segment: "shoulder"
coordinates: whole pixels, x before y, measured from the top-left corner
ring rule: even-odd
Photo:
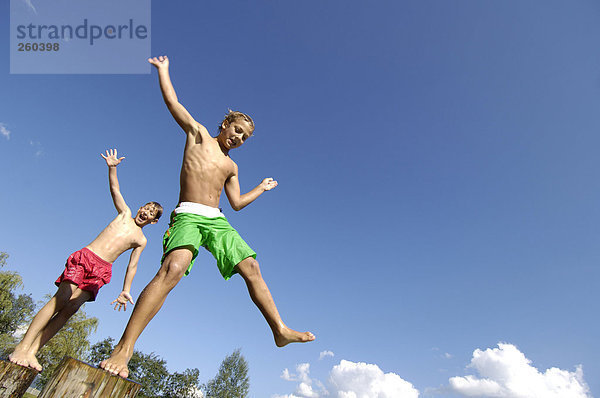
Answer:
[[[230,172],[230,176],[237,176],[238,174],[238,165],[230,158],[228,158],[230,162],[231,168]]]
[[[127,208],[118,213],[111,222],[110,224],[117,222],[123,222],[123,220],[127,220],[130,219],[133,221],[132,217],[131,216],[131,212],[129,208],[127,206]]]
[[[141,249],[144,249],[147,243],[147,239],[143,233],[141,233],[141,235],[137,241],[137,247]]]

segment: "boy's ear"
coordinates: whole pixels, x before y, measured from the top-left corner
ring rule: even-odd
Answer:
[[[229,126],[229,122],[227,120],[223,120],[222,124],[221,125],[221,129],[224,129],[228,127]]]
[[[152,220],[150,224],[155,224],[160,220],[155,219],[153,220]]]

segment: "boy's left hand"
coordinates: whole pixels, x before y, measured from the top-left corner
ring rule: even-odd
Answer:
[[[268,191],[274,188],[278,185],[277,181],[276,181],[272,178],[265,178],[261,183],[261,187],[266,191]]]
[[[122,307],[125,312],[126,310],[127,302],[134,304],[133,298],[132,297],[128,292],[124,291],[122,291],[115,301],[111,302],[111,305],[115,304],[114,310],[120,311]]]

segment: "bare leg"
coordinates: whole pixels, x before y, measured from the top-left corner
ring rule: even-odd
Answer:
[[[245,259],[236,266],[236,269],[245,280],[248,290],[252,300],[261,312],[272,330],[275,342],[278,347],[282,347],[290,343],[297,342],[307,342],[315,340],[315,336],[310,332],[298,332],[287,327],[283,322],[279,314],[273,299],[267,286],[263,279],[260,271],[258,262],[251,257]]]
[[[167,256],[158,272],[151,282],[146,286],[140,295],[124,332],[109,359],[101,362],[100,367],[115,375],[127,377],[129,373],[127,365],[133,353],[134,345],[141,333],[162,306],[168,294],[182,278],[192,258],[192,253],[187,247],[171,251]]]
[[[62,282],[59,286],[57,293],[42,308],[33,319],[25,335],[20,343],[16,346],[14,351],[9,356],[10,361],[19,365],[33,368],[41,372],[42,368],[35,357],[37,350],[33,345],[37,337],[40,333],[50,322],[54,315],[63,309],[68,302],[77,287],[69,282]]]
[[[31,346],[30,351],[36,354],[66,323],[79,309],[80,307],[92,297],[92,293],[76,288],[72,296],[66,305],[57,313],[54,316],[46,326],[38,334]]]

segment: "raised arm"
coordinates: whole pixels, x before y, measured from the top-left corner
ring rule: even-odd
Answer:
[[[167,56],[158,56],[160,57],[149,58],[148,61],[157,68],[161,92],[165,103],[170,112],[176,121],[186,133],[199,133],[209,135],[209,134],[205,127],[198,123],[191,115],[182,104],[180,104],[171,81],[169,71],[169,60]]]
[[[119,213],[126,212],[131,212],[125,201],[120,191],[120,188],[117,176],[117,172],[116,168],[119,163],[124,159],[124,157],[118,158],[116,149],[111,149],[106,151],[106,156],[102,154],[101,155],[105,160],[108,167],[109,183],[111,195],[116,209]]]
[[[226,181],[224,186],[226,194],[232,208],[237,212],[258,198],[261,194],[274,188],[278,185],[277,181],[273,180],[273,178],[266,178],[257,186],[246,194],[241,195],[238,176],[238,168],[235,164],[234,172]]]
[[[123,285],[123,290],[115,300],[110,303],[115,305],[114,309],[120,311],[121,309],[126,310],[127,302],[134,304],[134,302],[130,292],[133,280],[137,270],[137,266],[139,261],[140,256],[146,245],[146,241],[145,239],[141,245],[133,249],[126,272]]]

